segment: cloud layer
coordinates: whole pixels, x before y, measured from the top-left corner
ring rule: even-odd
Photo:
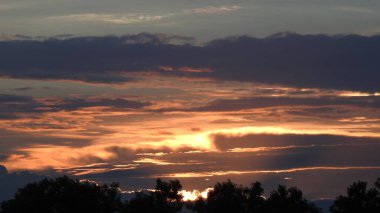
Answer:
[[[70,80],[97,83],[123,83],[136,80],[136,73],[153,73],[161,75],[178,76],[184,76],[192,78],[208,78],[217,80],[230,81],[253,82],[283,85],[291,87],[335,89],[372,92],[376,92],[380,90],[378,81],[380,64],[376,57],[380,54],[380,36],[374,36],[367,37],[354,35],[338,36],[314,35],[280,34],[261,39],[249,37],[238,37],[215,40],[203,46],[181,45],[174,45],[170,43],[176,39],[182,42],[188,42],[188,38],[176,36],[162,36],[150,34],[141,34],[132,36],[82,37],[64,39],[51,39],[40,41],[32,40],[0,41],[0,46],[2,50],[0,62],[0,75],[4,78]],[[185,66],[194,70],[199,69],[211,70],[214,72],[183,72]],[[159,68],[170,67],[171,72]]]

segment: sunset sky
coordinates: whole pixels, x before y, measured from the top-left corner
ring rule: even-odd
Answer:
[[[380,36],[380,1],[329,0],[158,0],[154,1],[142,0],[1,0],[0,6],[0,164],[7,168],[8,174],[0,168],[0,187],[13,193],[15,187],[44,175],[72,175],[78,178],[106,182],[119,182],[124,191],[153,187],[154,178],[179,179],[187,190],[205,190],[216,182],[230,179],[234,182],[247,185],[257,180],[271,189],[280,183],[300,187],[309,199],[333,198],[344,192],[347,185],[359,179],[373,182],[380,174]]]

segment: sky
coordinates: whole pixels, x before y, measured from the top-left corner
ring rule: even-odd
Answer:
[[[142,32],[183,35],[195,37],[201,42],[233,35],[248,35],[261,37],[284,31],[318,34],[344,34],[351,33],[371,35],[379,32],[378,21],[380,17],[380,2],[375,0],[336,0],[332,1],[326,0],[312,0],[308,1],[296,0],[157,0],[153,1],[147,0],[111,0],[107,1],[95,0],[1,0],[0,5],[1,16],[0,27],[4,37],[18,34],[30,36],[75,35],[113,35],[134,34]]]
[[[278,184],[301,187],[308,199],[332,198],[345,192],[345,187],[358,179],[373,182],[380,174],[380,56],[380,2],[367,0],[359,1],[237,0],[189,0],[129,1],[65,0],[45,1],[1,0],[0,5],[0,163],[0,187],[3,191],[0,200],[9,198],[17,187],[45,176],[65,175],[102,182],[119,182],[124,191],[151,188],[155,178],[179,179],[187,190],[205,190],[217,181],[231,180],[246,185],[258,180],[267,188],[274,188]]]

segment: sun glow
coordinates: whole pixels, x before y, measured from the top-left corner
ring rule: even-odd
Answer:
[[[359,92],[343,92],[339,94],[340,96],[349,97],[366,97],[374,95],[376,96],[377,94],[378,93],[374,94]]]
[[[198,199],[198,198],[202,198],[206,199],[208,195],[208,193],[214,188],[208,188],[203,191],[196,190],[190,191],[183,190],[178,193],[183,196],[183,201],[194,201]]]

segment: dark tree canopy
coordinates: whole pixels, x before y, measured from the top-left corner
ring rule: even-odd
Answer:
[[[126,205],[125,212],[132,213],[138,213],[142,212],[147,213],[173,213],[180,212],[183,206],[182,197],[179,192],[182,188],[182,186],[178,180],[171,180],[168,182],[162,181],[161,179],[157,179],[156,183],[156,187],[155,191],[152,191],[148,193],[140,192],[136,193],[135,197],[129,201]]]
[[[303,196],[302,191],[295,187],[290,187],[288,190],[284,185],[279,185],[277,189],[271,193],[269,198],[265,201],[264,208],[263,212],[268,213],[276,213],[280,212],[285,213],[295,213],[293,212],[302,213],[317,213],[321,211],[311,203],[308,202]]]
[[[304,198],[301,190],[295,187],[288,188],[281,185],[266,198],[264,196],[264,190],[259,182],[255,182],[249,187],[235,184],[230,180],[215,184],[213,190],[209,191],[207,198],[200,198],[193,202],[184,202],[180,193],[182,186],[178,180],[163,181],[157,178],[155,190],[136,193],[134,197],[128,201],[121,202],[121,192],[117,184],[105,185],[99,185],[94,182],[74,180],[66,176],[53,179],[45,179],[35,183],[31,183],[18,190],[13,199],[1,203],[0,213],[175,213],[182,212],[184,203],[188,210],[199,213],[321,213],[320,209]],[[338,196],[331,208],[331,213],[380,213],[380,177],[375,183],[373,188],[368,188],[367,183],[362,181],[355,182],[347,188],[347,195]]]
[[[256,182],[252,184],[250,189],[249,190],[248,205],[247,203],[248,211],[250,213],[254,213],[262,211],[265,200],[263,196],[264,190],[262,187],[260,182]]]
[[[219,183],[215,185],[213,190],[208,193],[208,196],[206,208],[207,212],[211,213],[228,212],[241,213],[245,212],[245,204],[247,201],[247,190],[243,186],[237,185],[228,180],[227,182]]]
[[[228,180],[227,182],[217,183],[212,191],[210,191],[206,200],[200,199],[194,202],[192,206],[189,208],[198,213],[227,213],[231,212],[242,213],[279,213],[277,212],[286,213],[318,213],[321,211],[306,200],[299,189],[292,187],[288,189],[284,186],[279,186],[277,190],[273,191],[268,199],[265,199],[263,195],[264,190],[259,182],[253,183],[250,188],[235,184]]]
[[[343,195],[339,196],[331,207],[330,209],[332,213],[354,213],[358,212],[363,213],[375,213],[380,212],[380,178],[378,178],[374,185],[376,187],[367,189],[367,182],[359,181],[354,183],[347,188],[347,195],[343,196]]]
[[[100,186],[94,183],[87,181],[83,182],[71,179],[66,176],[65,176],[54,179],[45,179],[39,182],[28,184],[23,188],[18,190],[14,198],[1,204],[2,213],[82,213],[86,212],[97,213],[111,213],[116,212],[121,208],[120,192],[117,184],[107,185]]]

